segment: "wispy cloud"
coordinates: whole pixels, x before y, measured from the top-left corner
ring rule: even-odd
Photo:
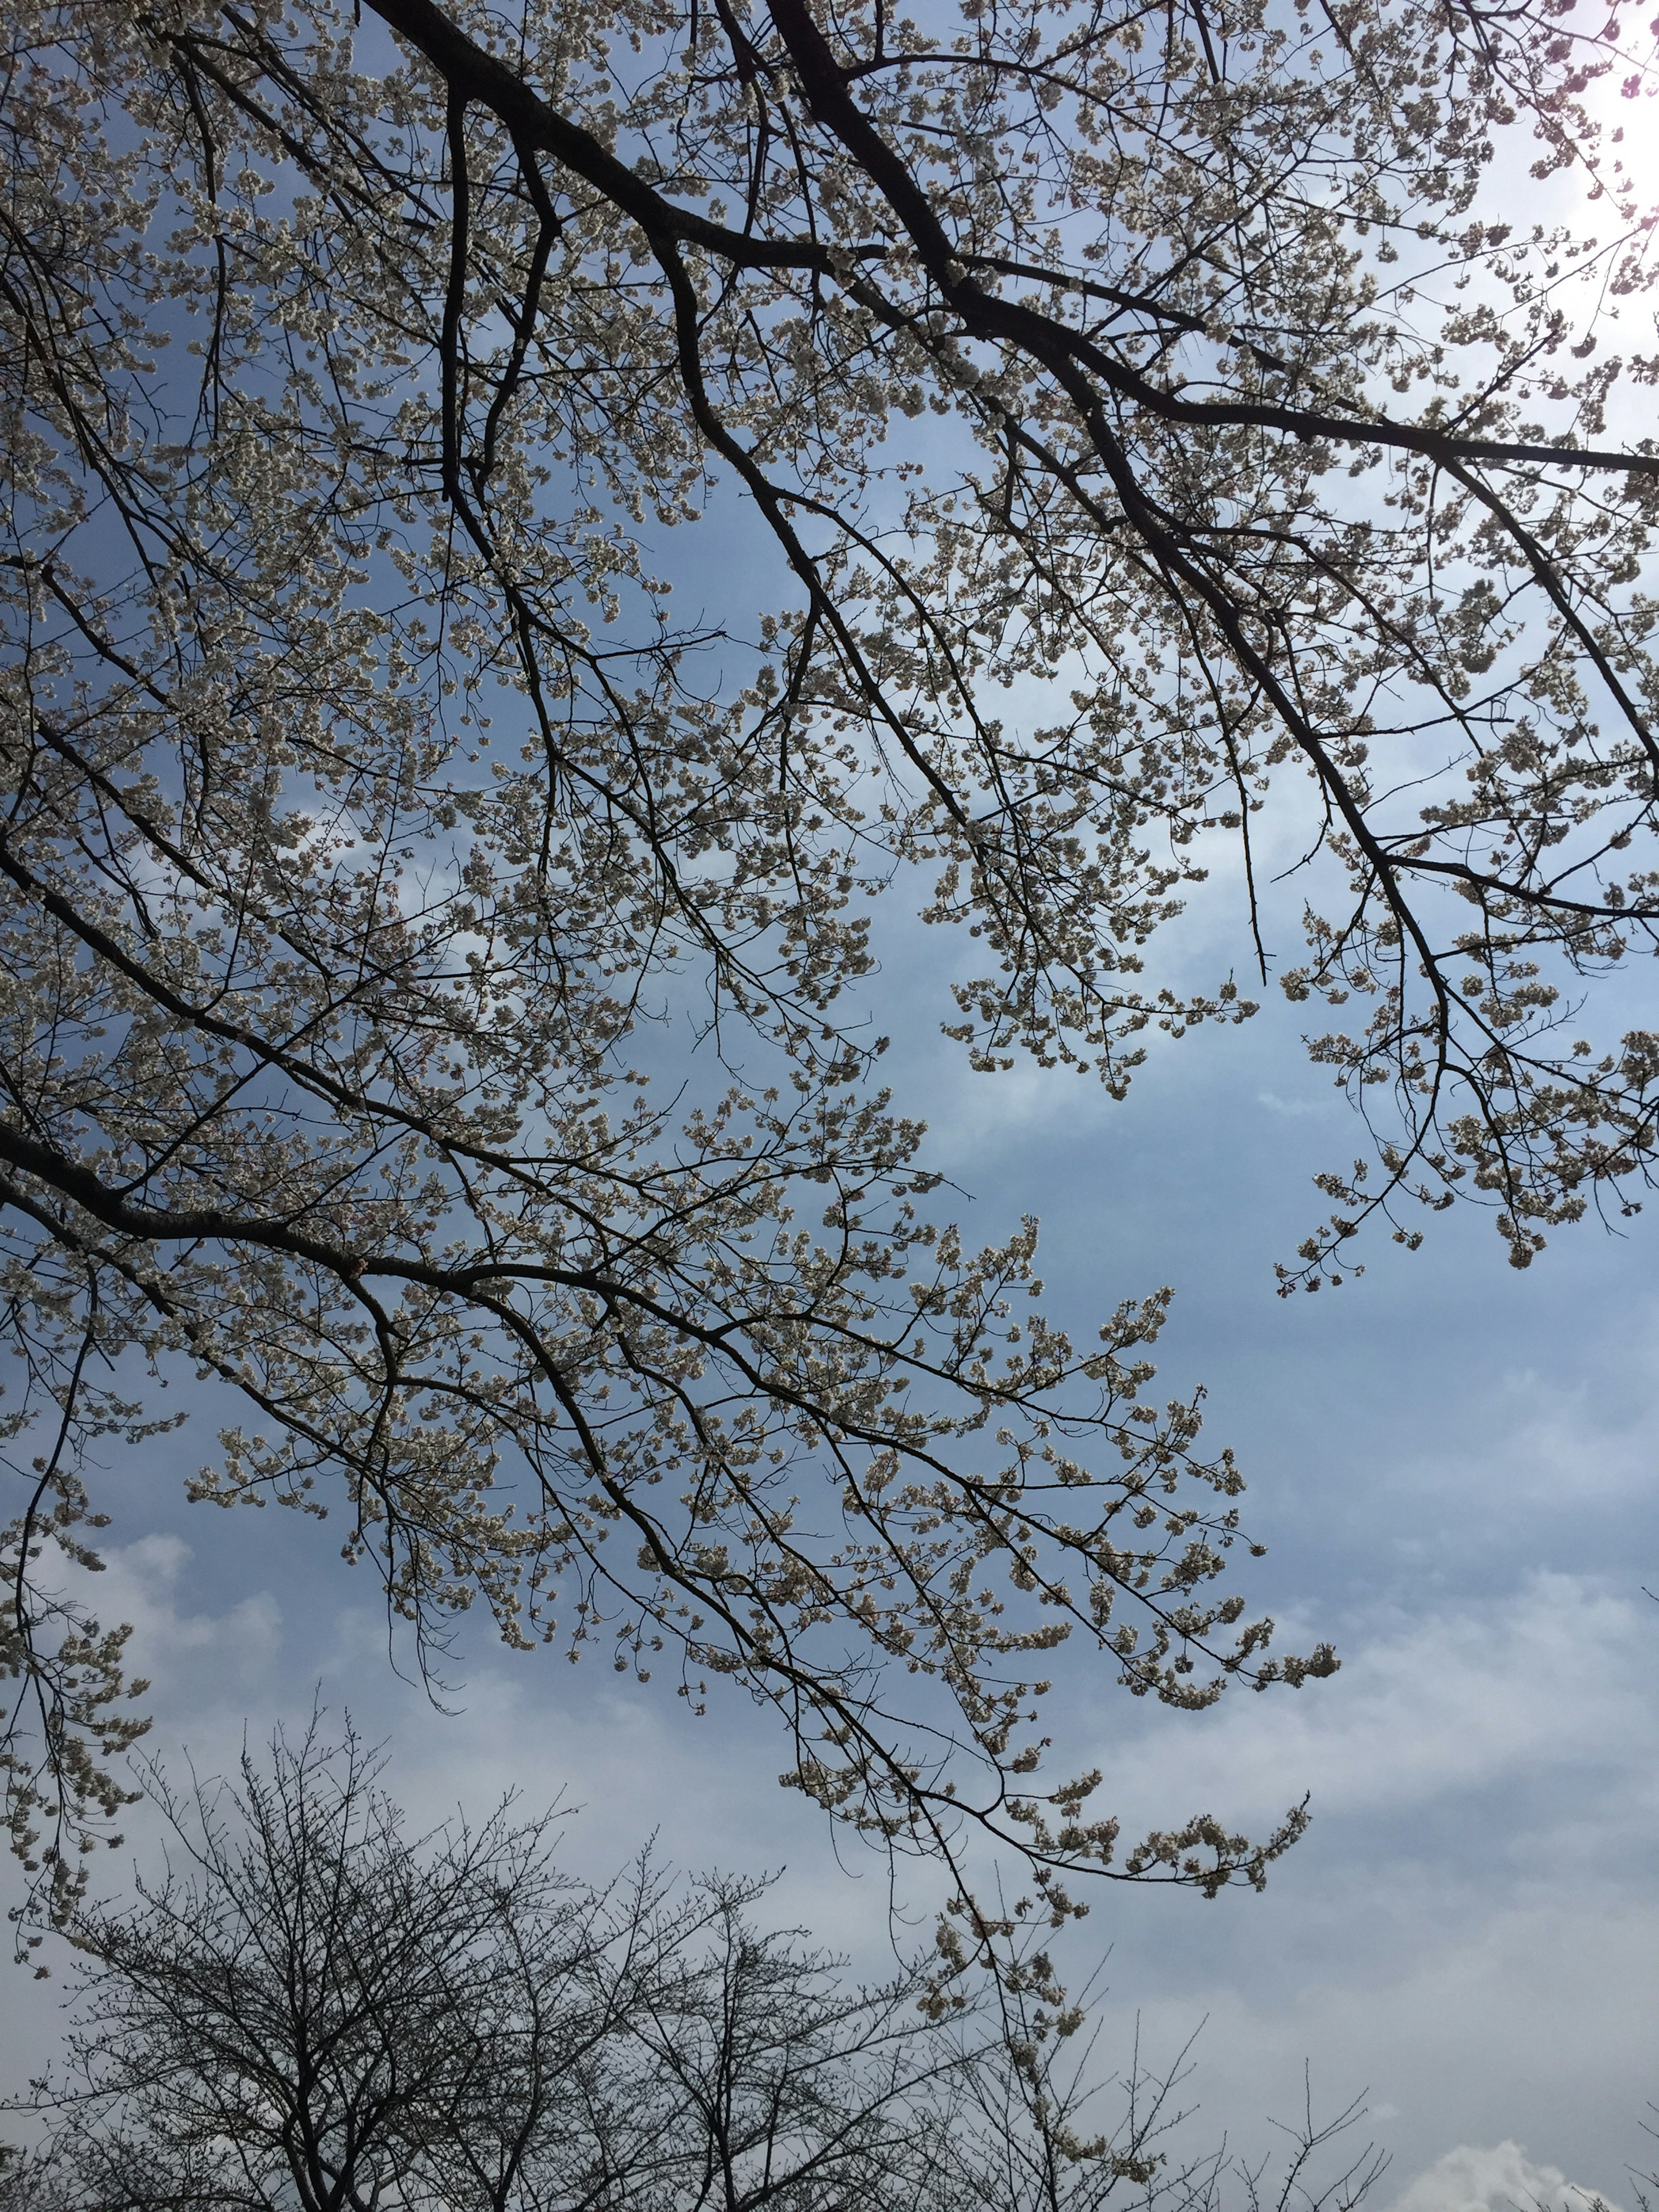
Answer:
[[[1297,1098],[1287,1099],[1271,1091],[1262,1090],[1256,1092],[1256,1103],[1274,1115],[1286,1117],[1322,1116],[1330,1114],[1334,1101],[1327,1099]]]

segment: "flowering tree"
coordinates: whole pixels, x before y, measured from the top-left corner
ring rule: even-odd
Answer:
[[[979,1067],[1074,1062],[1121,1093],[1152,1035],[1252,1012],[1231,975],[1196,994],[1156,982],[1148,948],[1218,839],[1242,855],[1240,961],[1267,978],[1265,854],[1305,830],[1306,957],[1278,978],[1294,1000],[1359,1008],[1312,1040],[1375,1137],[1283,1285],[1336,1280],[1369,1218],[1415,1243],[1414,1206],[1488,1199],[1517,1264],[1591,1199],[1627,1206],[1652,1168],[1659,1048],[1604,978],[1654,936],[1654,602],[1642,586],[1659,450],[1607,428],[1620,374],[1650,384],[1659,364],[1595,350],[1646,295],[1650,228],[1593,102],[1650,85],[1613,23],[1576,32],[1560,0],[1497,9],[1470,0],[963,0],[900,20],[879,0],[470,3],[25,0],[7,28],[0,368],[6,392],[0,1175],[21,1482],[3,1658],[21,1693],[10,1753],[19,1846],[71,1903],[67,1842],[118,1802],[121,1644],[78,1613],[38,1556],[82,1544],[88,1443],[158,1425],[141,1376],[191,1370],[234,1410],[194,1495],[337,1513],[422,1638],[480,1600],[510,1642],[604,1645],[620,1670],[673,1666],[693,1707],[723,1673],[781,1717],[793,1784],[890,1849],[952,1854],[975,1832],[1028,1856],[1057,1914],[1071,1870],[1217,1887],[1261,1873],[1300,1823],[1252,1842],[1204,1817],[1132,1845],[1036,1730],[1050,1651],[1074,1637],[1128,1690],[1179,1707],[1331,1669],[1329,1650],[1284,1657],[1219,1581],[1237,1532],[1234,1462],[1199,1455],[1197,1405],[1147,1399],[1166,1291],[1123,1304],[1083,1348],[1042,1316],[1033,1225],[977,1254],[928,1219],[921,1133],[881,1090],[860,1017],[874,895],[921,874],[927,921],[969,926],[977,950],[950,1030]],[[659,574],[697,521],[775,549],[775,603],[685,626]],[[672,1099],[639,1067],[656,1019],[703,1036]]]

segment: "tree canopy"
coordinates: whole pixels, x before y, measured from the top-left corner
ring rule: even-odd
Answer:
[[[307,1734],[242,1759],[238,1777],[179,1790],[152,1765],[143,1779],[167,1841],[167,1870],[125,1904],[80,1909],[72,1923],[80,1969],[61,2061],[0,2109],[44,2122],[27,2154],[0,2144],[0,2204],[8,2212],[1103,2212],[1115,2198],[1150,2212],[1213,2212],[1237,2198],[1251,2212],[1354,2212],[1389,2160],[1353,2140],[1360,2108],[1281,2128],[1281,2158],[1250,2162],[1221,2146],[1194,2153],[1181,2103],[1188,2054],[1158,2074],[1133,2058],[1121,2078],[1101,2079],[1079,2007],[1058,2002],[1039,1936],[992,2006],[939,2003],[927,1964],[909,1960],[884,1985],[854,1984],[840,1960],[757,1920],[768,1884],[716,1875],[677,1881],[643,1856],[625,1876],[596,1888],[558,1866],[559,1818],[514,1819],[512,1802],[415,1837],[381,1787],[381,1759],[350,1732],[330,1744],[315,1717]]]
[[[1655,944],[1655,681],[1647,559],[1659,446],[1621,434],[1620,395],[1659,377],[1644,343],[1652,234],[1613,119],[1652,88],[1647,56],[1563,0],[945,1],[902,19],[879,0],[471,3],[25,0],[5,31],[4,459],[0,1187],[21,1510],[9,1536],[15,1835],[70,1906],[70,1838],[118,1802],[108,1756],[131,1739],[120,1645],[54,1583],[41,1547],[84,1558],[89,1450],[168,1426],[142,1378],[193,1374],[229,1413],[193,1495],[334,1512],[429,1647],[477,1601],[512,1643],[603,1648],[622,1671],[677,1668],[692,1707],[726,1674],[781,1717],[792,1784],[890,1849],[953,1853],[976,1831],[1029,1857],[1057,1914],[1073,1870],[1216,1887],[1261,1875],[1301,1822],[1251,1841],[1204,1816],[1130,1844],[1039,1730],[1051,1652],[1071,1638],[1130,1692],[1185,1708],[1332,1668],[1330,1650],[1283,1656],[1224,1578],[1239,1534],[1234,1461],[1200,1452],[1198,1406],[1150,1395],[1165,1290],[1122,1303],[1085,1346],[1043,1316],[1034,1222],[978,1252],[929,1214],[937,1179],[863,1023],[882,891],[971,941],[948,1033],[986,1071],[1029,1054],[1124,1088],[1152,1038],[1254,1012],[1234,972],[1197,991],[1157,979],[1167,927],[1213,860],[1237,871],[1238,970],[1339,1021],[1308,1040],[1370,1132],[1282,1285],[1340,1281],[1366,1231],[1419,1241],[1419,1207],[1486,1200],[1517,1265],[1588,1206],[1633,1207],[1653,1168],[1659,1036],[1632,1025],[1625,965]],[[674,562],[740,528],[776,557],[771,600],[676,617]],[[1305,950],[1271,976],[1277,856],[1288,838]]]

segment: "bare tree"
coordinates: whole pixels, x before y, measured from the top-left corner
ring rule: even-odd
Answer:
[[[1519,1264],[1590,1202],[1633,1209],[1652,1166],[1658,1050],[1616,977],[1655,938],[1654,441],[1616,435],[1620,390],[1659,375],[1632,325],[1651,290],[1650,226],[1590,94],[1650,94],[1648,49],[1571,28],[1555,0],[943,0],[911,21],[884,3],[371,0],[366,25],[338,0],[28,0],[7,15],[0,321],[4,469],[0,1188],[21,1484],[0,1661],[14,1680],[15,1835],[67,1913],[125,1730],[119,1653],[40,1557],[81,1545],[97,1443],[157,1425],[140,1376],[198,1378],[234,1406],[195,1496],[335,1512],[429,1650],[451,1612],[481,1599],[510,1641],[606,1646],[621,1670],[677,1665],[690,1705],[723,1674],[775,1709],[793,1746],[787,1780],[889,1849],[958,1856],[964,1831],[1026,1856],[1060,1915],[1072,1872],[1216,1887],[1261,1877],[1302,1817],[1252,1841],[1201,1815],[1132,1844],[1038,1717],[1068,1637],[1131,1692],[1179,1707],[1331,1670],[1331,1651],[1268,1657],[1270,1623],[1216,1587],[1238,1534],[1235,1463],[1198,1451],[1198,1401],[1149,1396],[1166,1291],[1121,1304],[1084,1347],[1042,1316],[1033,1224],[977,1254],[921,1208],[935,1182],[862,1025],[875,894],[925,869],[924,913],[976,943],[951,1028],[978,1065],[1076,1063],[1121,1092],[1152,1036],[1250,1012],[1231,973],[1194,993],[1146,969],[1216,839],[1242,870],[1238,962],[1267,978],[1282,858],[1308,945],[1278,978],[1296,1001],[1361,1009],[1308,1040],[1374,1127],[1284,1286],[1339,1280],[1365,1220],[1484,1197]],[[673,619],[671,533],[736,499],[778,562],[775,604]],[[638,1036],[660,1017],[681,1093],[651,1088]],[[1566,184],[1595,204],[1593,238],[1560,212]]]
[[[730,2212],[775,2194],[806,2207],[832,2172],[867,2197],[884,2163],[903,2163],[893,2108],[916,2100],[953,2055],[929,2040],[908,1990],[832,1991],[823,1961],[749,1924],[757,1887],[717,1880],[676,1893],[643,1863],[629,1878],[596,1891],[557,1871],[552,1821],[514,1822],[505,1805],[476,1830],[463,1821],[413,1839],[379,1784],[380,1761],[352,1736],[330,1746],[314,1728],[295,1747],[278,1739],[268,1767],[245,1754],[237,1787],[199,1784],[181,1798],[152,1769],[147,1784],[167,1820],[170,1867],[159,1886],[140,1886],[137,1907],[83,1911],[71,1931],[86,1962],[67,2075],[33,2094],[62,2118],[62,2154],[88,2203],[362,2212],[384,2203],[502,2212],[717,2201]]]
[[[1054,2011],[1048,1962],[1025,1946],[1026,1972],[1004,1977],[988,2008],[941,2001],[934,1976],[915,1966],[878,1989],[856,1985],[797,1934],[763,1931],[753,1917],[765,1885],[718,1877],[678,1886],[640,1868],[598,1891],[556,1871],[551,1822],[459,1824],[411,1840],[360,1741],[329,1745],[314,1728],[295,1747],[277,1740],[269,1765],[244,1757],[239,1784],[173,1794],[153,1769],[147,1784],[167,1818],[171,1869],[132,1906],[84,1911],[72,1929],[85,1960],[66,2066],[27,2100],[49,2133],[3,2185],[25,2212],[1099,2212],[1113,2200],[1154,2212],[1215,2212],[1234,2182],[1255,2207],[1265,2173],[1218,2151],[1174,2156],[1186,2055],[1161,2078],[1135,2064],[1122,2085],[1099,2078],[1077,2012]],[[1275,2205],[1351,2206],[1374,2159],[1296,2195],[1337,2128],[1301,2130]],[[1082,2131],[1085,2112],[1119,2090],[1121,2111],[1108,2135]]]

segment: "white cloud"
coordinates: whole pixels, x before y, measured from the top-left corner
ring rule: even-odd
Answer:
[[[1396,2199],[1392,2212],[1531,2212],[1534,2206],[1545,2212],[1583,2212],[1595,2193],[1570,2182],[1558,2167],[1535,2165],[1515,2142],[1507,2141],[1490,2148],[1462,2146],[1448,2153],[1415,2179]]]
[[[1369,2109],[1360,2133],[1391,2152],[1394,2169],[1370,2202],[1372,2212],[1391,2206],[1391,2185],[1431,2165],[1448,2142],[1524,2142],[1544,2150],[1580,2185],[1617,2193],[1628,2163],[1644,2162],[1645,2102],[1653,2094],[1651,1994],[1639,1969],[1659,1945],[1659,1910],[1632,1887],[1556,1895],[1510,1910],[1496,1907],[1444,1863],[1404,1874],[1355,1867],[1339,1851],[1323,1878],[1307,1879],[1291,1861],[1277,1871],[1264,1899],[1237,1899],[1216,1932],[1225,1948],[1207,1975],[1195,1959],[1206,1923],[1162,1916],[1163,1950],[1145,1938],[1113,1957],[1106,2034],[1126,2040],[1126,2019],[1138,2015],[1144,2048],[1162,2057],[1208,2014],[1194,2057],[1200,2135],[1230,2132],[1255,2156],[1277,2139],[1267,2121],[1295,2118],[1304,2062],[1311,2060],[1315,2113],[1323,2118],[1358,2095]],[[1577,2197],[1563,2208],[1546,2196],[1548,2212],[1587,2212]],[[1443,2212],[1412,2198],[1403,2212]],[[1513,2195],[1517,2212],[1531,2212],[1531,2198]],[[1490,2212],[1509,2212],[1501,2189]]]
[[[181,1694],[195,1703],[206,1692],[216,1700],[264,1694],[276,1670],[283,1630],[282,1609],[269,1591],[253,1593],[221,1612],[189,1611],[181,1603],[181,1587],[193,1556],[191,1547],[173,1534],[155,1534],[109,1553],[105,1573],[84,1586],[88,1601],[106,1624],[120,1620],[133,1625],[135,1664],[155,1686],[150,1705],[166,1707]]]
[[[1650,1689],[1655,1622],[1647,1602],[1607,1593],[1594,1578],[1541,1571],[1494,1598],[1451,1600],[1420,1614],[1375,1617],[1371,1636],[1343,1638],[1340,1674],[1302,1690],[1228,1698],[1197,1728],[1166,1724],[1148,1728],[1130,1764],[1136,1809],[1168,1815],[1172,1798],[1209,1805],[1224,1818],[1259,1818],[1310,1790],[1316,1817],[1398,1820],[1479,1791],[1550,1784],[1550,1828],[1593,1831],[1600,1849],[1615,1848],[1659,1815],[1659,1714]],[[1287,1623],[1276,1641],[1296,1650],[1299,1625]]]
[[[692,1723],[663,1684],[647,1692],[614,1680],[602,1662],[571,1669],[550,1652],[514,1656],[481,1636],[452,1688],[425,1693],[407,1644],[389,1654],[386,1622],[364,1577],[344,1605],[307,1607],[303,1591],[256,1591],[215,1609],[193,1548],[174,1534],[157,1534],[108,1552],[106,1572],[82,1581],[82,1593],[104,1621],[132,1624],[127,1672],[150,1683],[140,1703],[154,1724],[138,1748],[176,1777],[188,1763],[204,1777],[232,1771],[246,1739],[258,1747],[276,1725],[302,1726],[318,1699],[336,1727],[348,1713],[369,1741],[385,1741],[392,1759],[387,1784],[417,1831],[514,1792],[527,1813],[556,1802],[573,1814],[562,1847],[573,1868],[591,1877],[610,1876],[650,1840],[664,1863],[688,1872],[723,1866],[754,1875],[788,1868],[775,1907],[884,1972],[887,1892],[876,1856],[856,1846],[845,1854],[851,1872],[871,1878],[849,1883],[828,1850],[823,1817],[799,1794],[778,1788],[779,1747],[738,1693],[715,1699],[708,1719]],[[156,1824],[141,1806],[123,1820],[131,1848],[95,1863],[100,1887],[118,1887],[156,1849]]]
[[[1295,1118],[1311,1115],[1328,1115],[1332,1110],[1334,1102],[1328,1098],[1297,1097],[1288,1099],[1270,1090],[1261,1090],[1256,1094],[1257,1103],[1275,1115]]]
[[[1640,2149],[1643,2109],[1652,2094],[1650,1993],[1635,1964],[1659,1937],[1644,1863],[1659,1809],[1659,1711],[1651,1692],[1655,1609],[1588,1577],[1545,1571],[1494,1597],[1437,1592],[1416,1615],[1375,1606],[1352,1619],[1338,1676],[1292,1694],[1243,1695],[1192,1723],[1151,1717],[1129,1741],[1102,1733],[1097,1750],[1129,1831],[1203,1808],[1253,1832],[1309,1790],[1316,1823],[1308,1840],[1272,1874],[1266,1896],[1182,1910],[1184,1900],[1123,1897],[1097,1913],[1114,1936],[1113,2014],[1137,2012],[1154,2047],[1172,2046],[1206,2014],[1195,2081],[1207,2122],[1245,2131],[1280,2108],[1310,2057],[1321,2105],[1366,2092],[1376,2137],[1412,2174],[1450,2142],[1545,2141],[1570,2176],[1607,2192]],[[1584,2212],[1577,2197],[1560,2209],[1542,2187],[1492,2197],[1492,2212],[1542,2199],[1552,2212]],[[1403,2212],[1442,2212],[1441,2200],[1410,2198]],[[1307,1624],[1284,1622],[1282,1641],[1297,1649]],[[1473,2186],[1445,2206],[1486,2203]]]

